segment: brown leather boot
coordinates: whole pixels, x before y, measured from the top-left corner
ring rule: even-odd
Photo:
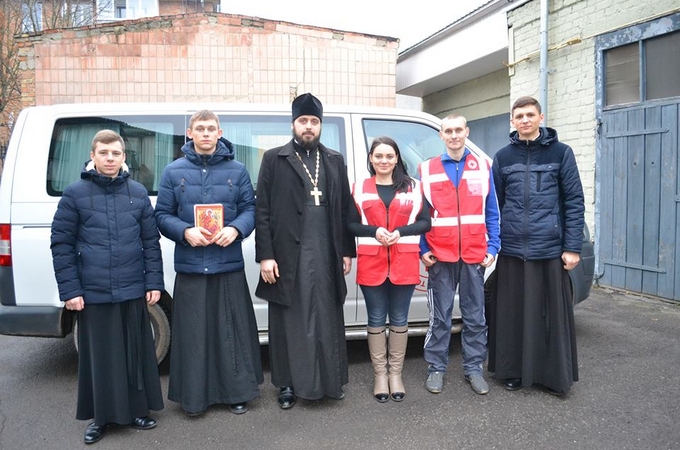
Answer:
[[[389,386],[392,400],[399,402],[403,400],[405,396],[405,388],[401,377],[403,365],[405,357],[408,338],[408,326],[395,327],[391,325],[388,339],[389,345]]]
[[[367,327],[369,351],[374,371],[374,396],[377,401],[383,403],[389,399],[389,392],[387,370],[387,340],[384,327]]]

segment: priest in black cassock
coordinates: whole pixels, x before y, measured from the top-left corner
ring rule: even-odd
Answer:
[[[273,385],[280,389],[278,403],[283,410],[293,407],[297,397],[316,401],[325,397],[340,399],[344,397],[342,386],[348,382],[347,354],[344,328],[343,305],[347,291],[344,275],[351,271],[351,258],[356,255],[354,239],[345,229],[347,210],[353,206],[343,155],[320,144],[323,109],[321,102],[310,93],[297,96],[292,105],[292,121],[293,139],[284,146],[271,149],[264,154],[258,178],[256,208],[256,259],[260,264],[262,274],[255,294],[269,302],[269,350]]]

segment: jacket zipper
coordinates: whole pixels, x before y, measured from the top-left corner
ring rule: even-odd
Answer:
[[[528,253],[528,234],[529,212],[529,203],[530,197],[529,193],[530,187],[530,158],[531,150],[527,141],[527,155],[525,171],[525,180],[524,203],[524,231],[523,235],[524,261],[526,261],[526,257]]]
[[[387,256],[388,272],[387,277],[389,278],[390,277],[391,269],[391,262],[390,253],[391,247],[387,247]],[[386,208],[386,228],[389,232],[390,228],[389,223],[390,223],[389,216],[389,205],[387,205]]]
[[[458,253],[460,259],[462,255],[462,229],[460,221],[461,214],[460,211],[460,205],[459,186],[461,181],[459,171],[460,173],[460,160],[456,164],[456,184],[454,187],[456,195],[457,216],[458,220],[458,233],[459,237],[458,244],[459,244]]]
[[[185,179],[183,178],[181,178],[180,187],[180,193],[181,197],[183,197],[185,192]],[[181,212],[183,209],[183,202],[181,198],[180,199],[178,207]]]

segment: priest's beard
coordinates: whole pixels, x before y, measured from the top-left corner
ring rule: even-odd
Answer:
[[[298,134],[293,130],[293,135],[295,140],[303,150],[310,151],[314,150],[318,147],[321,134],[321,130],[318,135],[313,139],[309,140],[308,138],[303,138],[303,136]]]

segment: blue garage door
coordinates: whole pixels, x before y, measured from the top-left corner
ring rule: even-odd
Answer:
[[[680,301],[680,212],[677,207],[680,202],[679,157],[680,89],[680,12],[665,17],[600,36],[596,40],[598,77],[596,98],[598,117],[601,122],[598,144],[599,153],[597,163],[599,227],[597,235],[600,282],[615,287]]]
[[[677,245],[679,241],[678,212],[679,193],[678,166],[678,122],[680,105],[676,101],[664,104],[626,108],[604,113],[601,153],[599,164],[601,187],[600,205],[601,219],[601,229],[599,237],[602,278],[601,283],[628,290],[680,300],[680,261]]]

